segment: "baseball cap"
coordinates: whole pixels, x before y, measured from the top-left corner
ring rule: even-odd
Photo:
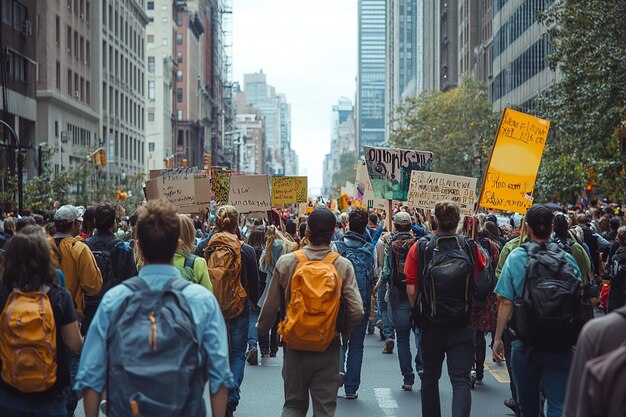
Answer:
[[[54,215],[54,219],[55,223],[60,224],[66,224],[74,222],[76,220],[83,221],[82,216],[85,210],[84,207],[80,206],[64,205],[59,208]]]
[[[405,225],[410,225],[412,224],[412,220],[410,214],[406,212],[399,212],[394,216],[393,220],[394,224],[402,226]]]

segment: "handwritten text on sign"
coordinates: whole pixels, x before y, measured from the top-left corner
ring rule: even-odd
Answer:
[[[303,203],[307,202],[308,190],[307,177],[285,176],[281,177],[272,177],[272,205],[277,207],[286,204]]]
[[[387,200],[391,200],[406,201],[407,197],[411,173],[412,170],[426,171],[431,171],[433,155],[431,152],[384,148],[365,147],[365,158],[368,172],[375,195],[380,198]]]
[[[229,204],[233,205],[237,209],[239,213],[245,213],[265,211],[271,210],[271,200],[268,177],[264,175],[257,176],[247,175],[232,175],[230,179]]]
[[[527,114],[506,108],[504,112],[499,130],[496,139],[490,164],[486,172],[484,189],[479,206],[523,213],[532,205],[532,194],[534,189],[536,177],[549,131],[550,122]]]
[[[455,201],[460,206],[462,214],[471,215],[474,213],[474,206],[476,198],[476,189],[477,179],[475,178],[428,172],[418,171],[413,171],[411,177],[408,196],[408,205],[413,208],[430,209],[434,209],[436,202],[447,200]]]

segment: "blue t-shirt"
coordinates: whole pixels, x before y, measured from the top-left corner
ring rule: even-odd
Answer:
[[[528,259],[528,254],[524,248],[519,247],[512,250],[507,258],[494,291],[500,296],[509,300],[513,300],[517,297],[522,297],[524,285],[526,277],[526,266]],[[579,268],[573,256],[565,252],[566,260],[571,264],[574,269],[577,279],[581,281],[581,276]]]

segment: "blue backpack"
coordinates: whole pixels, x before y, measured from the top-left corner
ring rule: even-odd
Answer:
[[[339,254],[350,261],[354,268],[357,282],[365,310],[369,314],[370,300],[372,292],[374,276],[373,270],[374,268],[374,252],[375,248],[373,244],[369,242],[363,237],[354,233],[349,233],[339,241],[335,242],[335,246]]]
[[[203,389],[207,381],[205,369],[206,358],[198,342],[191,310],[182,292],[191,283],[179,277],[171,279],[161,291],[150,289],[142,278],[136,277],[122,282],[134,292],[122,304],[113,317],[107,336],[107,398],[108,416],[130,417],[134,415],[131,403],[136,404],[141,415],[146,416],[165,417],[206,416],[206,410],[203,398]]]

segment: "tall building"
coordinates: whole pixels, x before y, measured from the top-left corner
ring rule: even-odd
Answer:
[[[35,84],[38,74],[36,51],[37,37],[37,7],[43,4],[34,0],[2,0],[0,11],[0,93],[0,120],[9,125],[17,135],[22,146],[27,147],[35,146],[36,140],[36,127],[37,113]],[[15,146],[16,142],[9,130],[0,125],[0,167],[2,171],[13,176],[16,172],[17,154]],[[28,176],[36,174],[37,162],[37,155],[35,151],[27,149],[23,172]]]
[[[459,9],[458,0],[433,0],[424,2],[423,10],[424,14],[424,51],[423,86],[424,90],[436,90],[447,91],[453,88],[457,87],[459,78],[458,37],[459,28],[458,23]]]
[[[499,111],[508,105],[517,105],[527,110],[533,107],[534,100],[539,94],[552,85],[559,75],[549,69],[547,58],[551,51],[547,38],[543,37],[544,30],[537,21],[536,17],[538,11],[542,11],[551,6],[554,0],[537,1],[533,0],[495,0],[493,11],[493,71],[494,77],[490,87],[491,98],[494,104],[494,110]]]
[[[363,153],[363,146],[383,146],[386,142],[385,125],[387,110],[385,106],[386,48],[386,0],[359,0],[358,5],[358,63],[357,86],[357,134],[359,146],[359,152]]]
[[[481,21],[483,16],[480,12],[482,0],[459,0],[458,5],[458,70],[460,75],[466,75],[475,76],[476,64],[475,48],[480,44],[482,32]]]
[[[325,156],[323,186],[322,192],[325,196],[333,193],[332,186],[337,184],[333,184],[333,174],[340,170],[341,155],[348,154],[357,157],[357,145],[356,124],[354,108],[352,101],[347,98],[343,97],[339,99],[337,104],[332,107],[331,120],[331,137],[330,152]]]
[[[236,128],[239,132],[239,137],[237,151],[237,172],[244,174],[257,175],[265,174],[265,140],[265,136],[263,118],[261,112],[257,109],[247,106],[246,101],[246,93],[239,91],[235,93],[237,107],[236,124]]]
[[[145,11],[145,0],[101,0],[92,6],[95,44],[94,56],[97,60],[97,74],[94,81],[98,86],[96,110],[100,117],[101,141],[108,151],[108,174],[118,182],[123,182],[126,176],[144,172],[145,156],[145,115],[146,79],[145,75],[146,63],[146,39],[145,28],[149,21]]]
[[[385,125],[387,138],[391,130],[395,108],[399,105],[402,98],[411,97],[416,97],[422,92],[423,74],[423,0],[387,0],[387,14],[386,37],[387,56],[386,69],[386,99],[385,106],[387,110]]]
[[[493,77],[493,26],[493,0],[479,0],[478,12],[479,16],[479,34],[478,41],[474,48],[474,52],[475,64],[473,73],[477,80],[488,86]]]

